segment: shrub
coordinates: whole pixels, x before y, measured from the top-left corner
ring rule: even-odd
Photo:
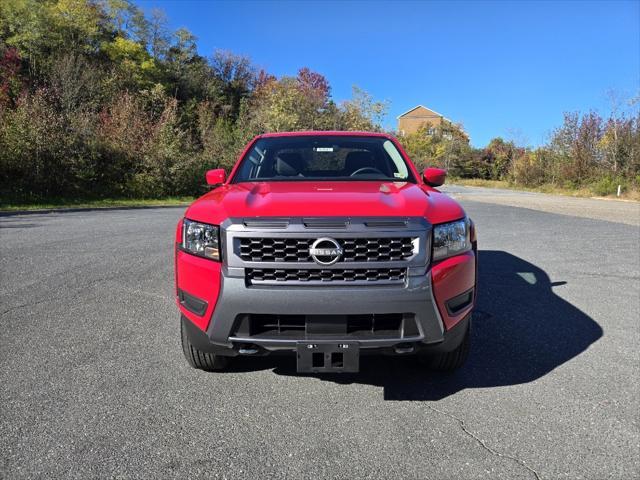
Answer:
[[[613,195],[617,193],[618,185],[622,186],[621,187],[621,191],[623,192],[627,190],[627,183],[625,179],[618,177],[614,177],[607,175],[605,175],[591,185],[591,189],[596,195],[601,196]]]

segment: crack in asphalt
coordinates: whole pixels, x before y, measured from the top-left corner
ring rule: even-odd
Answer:
[[[464,420],[452,414],[436,408],[427,404],[429,409],[435,412],[448,417],[458,422],[463,432],[474,440],[484,449],[495,456],[506,458],[514,461],[533,474],[536,480],[542,480],[542,478],[538,472],[526,464],[523,460],[505,453],[499,452],[489,446],[479,437],[468,429],[465,424]]]
[[[13,311],[21,309],[26,307],[33,306],[44,303],[51,300],[56,300],[55,296],[54,298],[49,298],[33,302],[30,302],[12,307],[9,308],[1,312],[0,313],[0,317],[4,315]],[[63,297],[59,297],[57,298],[62,298]]]

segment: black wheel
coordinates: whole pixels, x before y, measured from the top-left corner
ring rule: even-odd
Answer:
[[[460,345],[455,349],[449,352],[434,355],[424,358],[424,363],[432,370],[442,372],[452,372],[463,366],[468,356],[470,348],[470,334],[468,328]]]
[[[229,357],[222,356],[211,353],[201,351],[192,345],[185,331],[183,321],[181,321],[181,341],[184,355],[189,364],[194,368],[206,371],[223,371],[228,365],[229,361]]]

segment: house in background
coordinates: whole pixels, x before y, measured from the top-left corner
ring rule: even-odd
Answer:
[[[446,123],[454,126],[454,122],[445,117],[441,114],[422,105],[418,105],[402,114],[397,117],[398,123],[398,131],[399,135],[404,136],[414,133],[425,123],[431,124],[427,134],[434,134],[437,128]],[[467,136],[465,132],[463,131],[464,135]]]

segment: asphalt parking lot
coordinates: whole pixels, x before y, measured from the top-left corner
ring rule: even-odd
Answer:
[[[640,247],[640,229],[636,225],[546,212],[465,198],[464,191],[458,196],[478,227],[481,250],[479,304],[472,331],[472,352],[465,368],[451,376],[428,373],[410,359],[363,358],[361,373],[351,376],[304,376],[296,374],[293,358],[237,360],[231,372],[212,374],[189,369],[180,350],[177,313],[172,296],[172,230],[184,210],[176,207],[0,216],[0,478],[192,477],[239,478],[451,478],[478,479],[637,478],[640,474]]]

